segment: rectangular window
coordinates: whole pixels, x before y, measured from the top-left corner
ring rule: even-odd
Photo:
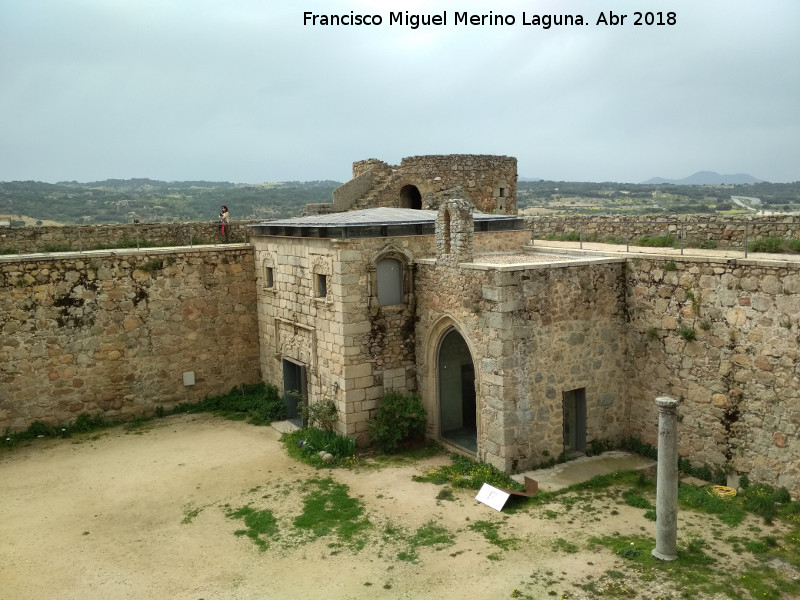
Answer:
[[[274,271],[272,267],[265,267],[264,272],[264,288],[274,288]]]
[[[327,295],[327,276],[324,274],[315,274],[315,294],[317,298],[325,298]]]
[[[403,302],[403,264],[398,260],[389,258],[378,261],[376,268],[377,274],[377,290],[378,302],[380,306],[399,304]]]

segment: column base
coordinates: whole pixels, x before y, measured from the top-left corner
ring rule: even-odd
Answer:
[[[655,549],[651,550],[651,555],[655,558],[662,561],[668,562],[676,560],[679,557],[676,555],[671,555],[663,554],[659,552]]]

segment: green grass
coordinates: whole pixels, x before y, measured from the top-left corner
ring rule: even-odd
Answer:
[[[444,527],[432,520],[420,526],[411,536],[406,538],[407,542],[407,547],[397,553],[398,560],[405,562],[417,563],[419,560],[418,548],[423,547],[433,547],[440,549],[450,546],[454,543],[455,535]]]
[[[232,388],[226,395],[207,397],[198,403],[182,403],[165,414],[192,413],[199,413],[210,412],[234,420],[245,420],[252,425],[267,425],[274,421],[286,419],[285,406],[283,399],[279,397],[277,387],[271,384],[263,383],[249,385],[243,385]]]
[[[452,453],[450,456],[453,461],[451,465],[445,465],[431,469],[424,475],[411,477],[414,481],[435,483],[439,485],[448,484],[455,488],[480,489],[484,483],[500,488],[519,490],[524,490],[524,486],[518,483],[508,475],[491,465],[484,463],[477,463],[466,457]]]
[[[675,243],[675,238],[670,235],[665,235],[661,236],[647,236],[641,237],[636,240],[636,245],[647,247],[672,247]]]
[[[278,533],[278,524],[274,515],[271,510],[256,510],[248,505],[235,510],[230,510],[226,511],[226,516],[231,519],[242,519],[246,528],[237,530],[233,533],[238,536],[245,536],[252,540],[255,545],[262,551],[264,551],[269,548],[271,539],[276,537]]]
[[[294,519],[294,526],[316,537],[334,535],[352,548],[359,549],[365,544],[363,533],[372,526],[364,514],[364,504],[359,500],[348,495],[348,486],[335,482],[331,477],[319,479],[312,479],[306,482],[303,487],[308,492],[303,501],[303,513]]]
[[[778,236],[765,236],[767,237],[758,238],[751,240],[748,244],[748,251],[752,252],[775,253],[779,253],[784,251],[784,247],[788,245],[784,239]]]
[[[480,520],[472,523],[468,526],[469,529],[478,533],[482,534],[485,539],[490,543],[504,550],[512,549],[517,547],[519,542],[518,538],[502,538],[499,533],[500,524],[495,522]]]
[[[314,428],[305,428],[282,434],[280,439],[290,456],[300,461],[318,468],[326,467],[343,466],[347,467],[354,466],[360,462],[356,455],[356,441],[352,438],[327,431]],[[334,457],[330,462],[325,462],[319,454],[320,450],[328,452]]]
[[[719,569],[714,558],[710,555],[713,551],[707,542],[701,538],[692,538],[678,548],[678,558],[673,562],[663,562],[652,558],[651,551],[656,546],[652,539],[644,537],[615,535],[590,538],[590,544],[608,549],[621,559],[617,570],[606,572],[611,579],[624,579],[626,588],[633,591],[638,587],[652,587],[652,580],[669,581],[681,590],[681,598],[703,598],[716,594],[729,598],[742,600],[763,598],[778,600],[800,591],[800,583],[763,563],[740,563],[742,568]],[[760,556],[780,556],[780,547],[763,541],[754,541],[747,544]],[[788,559],[784,551],[782,560]]]

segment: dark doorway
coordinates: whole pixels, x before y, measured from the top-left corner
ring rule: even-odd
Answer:
[[[441,340],[437,362],[439,389],[440,437],[466,450],[477,452],[477,408],[475,382],[475,370],[469,349],[463,337],[454,329],[450,329]]]
[[[576,453],[585,453],[586,447],[586,399],[585,388],[580,388],[563,393],[563,428],[564,448],[565,454]]]
[[[292,423],[298,427],[303,427],[302,414],[300,410],[300,406],[307,401],[306,372],[305,366],[289,359],[283,359],[283,397],[286,408],[287,419]]]
[[[409,208],[418,210],[422,208],[422,197],[418,188],[413,185],[405,185],[400,191],[400,208]]]

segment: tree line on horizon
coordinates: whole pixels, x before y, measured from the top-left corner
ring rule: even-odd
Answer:
[[[307,203],[327,203],[332,201],[332,192],[341,183],[333,181],[295,181],[259,184],[197,181],[167,182],[147,179],[111,180],[81,183],[75,181],[52,184],[32,181],[0,182],[0,215],[9,215],[13,225],[23,225],[22,216],[38,221],[53,221],[63,224],[116,224],[125,223],[215,221],[221,205],[228,205],[232,220],[265,220],[301,216]],[[700,185],[640,184],[540,181],[519,181],[517,185],[518,209],[541,208],[556,214],[698,214],[742,210],[730,197],[759,198],[759,208],[777,213],[800,211],[800,182],[781,184],[763,182],[751,184],[708,186]]]

